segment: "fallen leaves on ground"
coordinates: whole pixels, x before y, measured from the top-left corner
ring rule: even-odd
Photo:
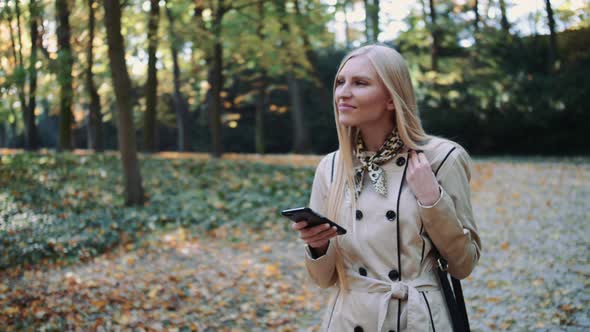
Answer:
[[[285,195],[294,202],[305,204],[305,188],[293,194],[293,183],[281,188],[268,189],[239,202],[259,209],[256,213],[266,213],[261,220],[226,227],[194,228],[195,224],[178,221],[171,227],[161,227],[160,218],[169,218],[171,209],[188,209],[198,199],[194,179],[205,170],[221,178],[207,181],[207,205],[220,210],[215,216],[221,224],[228,219],[232,196],[214,196],[212,190],[220,190],[222,181],[232,188],[259,189],[272,182],[274,172],[282,173],[281,181],[300,181],[314,173],[309,167],[289,179],[298,168],[264,168],[260,180],[247,175],[252,170],[247,163],[223,161],[219,164],[194,160],[174,160],[146,161],[149,166],[166,170],[164,177],[154,176],[146,180],[152,187],[153,215],[127,211],[122,215],[156,225],[101,255],[92,254],[83,262],[72,261],[66,267],[39,263],[31,267],[14,266],[0,273],[0,330],[108,330],[127,329],[150,331],[317,331],[327,300],[328,291],[312,286],[303,266],[303,245],[275,215],[277,211],[263,210],[263,205]],[[556,330],[585,331],[590,328],[590,281],[590,257],[585,254],[589,245],[590,217],[586,203],[590,198],[590,165],[587,160],[547,161],[484,160],[476,162],[472,182],[474,211],[483,243],[482,257],[473,274],[463,282],[472,331],[552,331]],[[26,195],[33,195],[50,206],[52,195],[45,196],[28,192],[33,188],[2,190],[3,198],[10,197],[15,209],[29,209],[39,214],[42,208],[33,205]],[[75,203],[70,202],[58,212],[75,217]],[[84,187],[74,182],[74,188],[60,191],[60,195],[72,195]],[[100,202],[89,206],[97,210],[109,208],[111,203]],[[68,241],[75,241],[76,232],[66,232],[62,229]],[[108,191],[99,184],[92,184],[102,196]],[[109,177],[114,168],[102,166]],[[52,246],[63,245],[63,241],[56,238]],[[117,222],[118,228],[125,229],[125,222]],[[51,171],[45,175],[57,181]],[[224,172],[236,172],[237,178]]]

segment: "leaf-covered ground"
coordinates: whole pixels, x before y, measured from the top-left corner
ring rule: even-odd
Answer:
[[[142,158],[142,176],[151,201],[140,209],[122,208],[119,162],[112,156],[18,154],[3,158],[0,167],[0,242],[2,270],[0,274],[0,330],[116,330],[121,328],[138,330],[251,331],[316,331],[328,293],[310,284],[304,270],[302,244],[288,229],[288,224],[276,212],[283,207],[305,205],[313,174],[313,167],[275,166],[234,160],[178,159],[174,156]],[[484,248],[479,266],[463,284],[472,327],[476,331],[561,331],[585,331],[590,329],[590,274],[589,237],[590,164],[587,159],[569,159],[560,161],[487,159],[476,160],[473,181],[473,201]],[[308,159],[291,162],[308,165],[318,159]],[[233,211],[241,207],[252,212],[239,215]]]

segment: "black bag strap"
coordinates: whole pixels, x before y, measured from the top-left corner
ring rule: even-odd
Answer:
[[[470,328],[463,293],[460,280],[450,276],[452,287],[449,281],[449,275],[447,271],[448,266],[447,262],[436,249],[438,258],[436,270],[440,280],[444,295],[452,322],[454,332],[469,332]],[[453,147],[447,154],[434,172],[435,176],[437,175],[441,167],[456,147]]]

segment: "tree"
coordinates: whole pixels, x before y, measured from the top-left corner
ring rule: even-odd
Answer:
[[[501,13],[501,25],[502,29],[504,32],[505,36],[509,36],[510,34],[510,25],[507,16],[507,12],[506,7],[505,0],[499,0],[499,4]]]
[[[147,151],[152,152],[156,151],[156,144],[155,139],[157,127],[156,125],[157,119],[156,109],[157,107],[157,99],[158,95],[157,90],[158,85],[156,64],[157,60],[156,53],[158,45],[159,7],[159,0],[150,0],[150,10],[148,28],[148,63],[146,89],[146,110],[144,114],[144,150]]]
[[[261,66],[259,78],[255,85],[257,91],[257,95],[255,117],[255,147],[256,153],[263,154],[265,151],[264,126],[264,114],[266,110],[267,96],[268,76],[265,68]],[[258,19],[256,33],[261,43],[265,43],[265,37],[263,33],[264,21],[264,5],[262,2],[257,5],[258,13]]]
[[[373,43],[377,42],[379,33],[380,32],[379,25],[379,0],[364,0],[365,8],[365,31],[367,42]]]
[[[73,94],[72,79],[73,56],[72,56],[70,40],[71,32],[69,21],[70,13],[67,0],[56,0],[57,29],[58,45],[59,50],[58,55],[58,81],[60,88],[60,112],[59,135],[59,143],[58,147],[59,151],[72,149],[72,132],[71,128],[73,120],[72,109]]]
[[[29,1],[29,19],[30,37],[31,43],[28,70],[25,66],[23,53],[24,45],[22,36],[21,13],[20,4],[17,0],[14,5],[14,11],[16,18],[16,38],[12,23],[12,13],[9,6],[9,1],[6,5],[6,17],[8,21],[10,40],[10,46],[12,53],[14,66],[11,78],[11,84],[15,84],[21,111],[25,136],[24,148],[28,150],[35,150],[38,146],[37,128],[35,122],[36,93],[37,85],[37,71],[36,67],[37,57],[38,24],[40,19],[40,14],[41,6],[34,0]],[[15,126],[13,126],[11,132],[16,135]],[[28,89],[25,85],[28,80]]]
[[[547,16],[548,20],[548,24],[550,32],[550,45],[548,55],[549,65],[552,69],[559,56],[557,45],[557,39],[555,29],[555,24],[554,15],[550,0],[545,0]]]
[[[338,0],[337,4],[337,8],[341,10],[343,14],[344,18],[345,30],[345,47],[349,50],[351,43],[350,39],[351,41],[349,22],[347,16],[347,9],[349,4],[349,0]]]
[[[295,65],[291,63],[286,74],[290,100],[293,126],[293,146],[292,151],[295,153],[304,153],[310,151],[310,142],[307,128],[305,124],[300,83],[295,73]],[[290,26],[287,20],[285,5],[284,1],[275,0],[279,19],[281,22],[281,29],[282,33],[280,42],[282,47],[286,47],[288,59],[294,59],[291,47],[287,41],[291,35]]]
[[[479,32],[479,24],[480,20],[479,7],[479,2],[478,0],[474,0],[473,3],[473,11],[475,16],[474,23],[474,30],[476,34]]]
[[[87,49],[86,85],[86,89],[89,97],[89,110],[87,134],[88,140],[88,148],[98,152],[103,151],[102,124],[102,120],[100,98],[94,83],[94,77],[92,69],[94,62],[93,44],[95,29],[95,17],[94,10],[97,3],[93,0],[88,0],[88,29],[89,35]]]
[[[121,34],[121,8],[118,0],[104,0],[104,8],[105,12],[110,14],[105,15],[105,23],[107,35],[108,53],[110,64],[112,80],[115,92],[119,126],[118,127],[119,148],[121,155],[125,181],[126,198],[125,205],[142,205],[145,200],[137,155],[137,151],[135,137],[135,130],[133,122],[130,96],[131,92],[131,81],[128,74],[125,59],[125,50],[123,38]]]
[[[180,40],[174,28],[174,16],[168,2],[167,1],[166,9],[166,13],[168,20],[168,34],[170,37],[170,48],[173,64],[173,79],[174,91],[172,97],[172,106],[176,115],[176,120],[178,132],[178,136],[177,143],[179,151],[190,151],[188,125],[188,110],[189,106],[181,91],[180,70],[178,59],[178,53],[179,45],[181,45]]]
[[[440,50],[440,31],[436,21],[437,15],[436,16],[435,0],[429,0],[430,16],[430,24],[426,24],[430,26],[431,38],[432,38],[431,49],[431,69],[434,71],[438,71],[438,57]]]

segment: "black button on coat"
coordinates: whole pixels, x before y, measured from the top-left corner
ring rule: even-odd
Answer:
[[[363,218],[363,214],[362,211],[358,210],[356,210],[356,220],[361,220]]]
[[[396,217],[396,212],[392,210],[388,210],[386,213],[386,218],[390,221],[394,221]]]
[[[396,161],[396,165],[401,167],[401,166],[405,165],[406,159],[403,157],[398,157]]]
[[[399,271],[395,269],[394,269],[389,272],[388,277],[393,281],[398,281],[399,277]]]
[[[363,276],[367,276],[367,272],[365,268],[364,267],[360,267],[359,270],[359,274]]]

